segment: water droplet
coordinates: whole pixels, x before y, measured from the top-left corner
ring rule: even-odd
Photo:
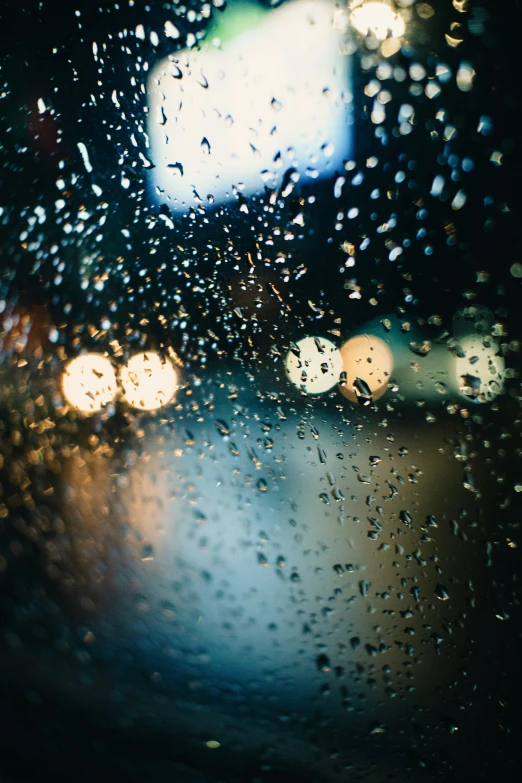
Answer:
[[[179,162],[175,162],[177,163],[167,164],[167,168],[170,170],[173,175],[182,177],[184,174],[184,170],[183,165]]]
[[[427,355],[430,351],[432,347],[430,341],[423,341],[422,343],[412,342],[409,343],[409,347],[411,351],[417,355],[422,356]]]
[[[446,588],[443,584],[439,583],[436,587],[434,591],[438,599],[444,601],[449,600],[450,596]]]
[[[267,492],[268,490],[268,485],[265,479],[261,478],[259,478],[256,484],[257,488],[260,492]]]
[[[154,560],[154,549],[151,544],[147,543],[142,546],[141,555],[141,561],[150,561]]]
[[[317,664],[317,668],[322,672],[327,673],[331,671],[330,662],[328,657],[324,654],[320,654],[317,658],[316,662]]]
[[[230,430],[229,425],[223,420],[219,420],[219,419],[215,421],[215,425],[219,433],[222,437],[228,437],[230,434]]]
[[[353,383],[353,390],[355,393],[358,401],[361,405],[365,406],[369,406],[372,402],[372,393],[369,386],[362,378],[356,377]]]
[[[361,580],[360,582],[359,580],[359,590],[360,594],[362,597],[366,597],[368,595],[368,591],[371,583],[365,580]]]

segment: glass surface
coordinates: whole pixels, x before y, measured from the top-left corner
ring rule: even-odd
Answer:
[[[3,1],[0,10],[0,689],[2,700],[0,775],[6,781],[115,779],[215,783],[438,781],[514,780],[519,767],[521,443],[520,380],[522,264],[520,221],[520,7],[486,0],[382,1],[133,0]]]

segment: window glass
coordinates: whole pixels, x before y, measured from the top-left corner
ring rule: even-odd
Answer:
[[[207,0],[79,0],[73,5],[55,0],[4,2],[0,11],[0,591],[0,684],[5,722],[1,740],[0,773],[8,781],[32,781],[47,768],[59,782],[110,774],[116,779],[224,783],[480,780],[497,774],[512,780],[518,765],[520,662],[521,324],[519,61],[520,7],[483,0]]]

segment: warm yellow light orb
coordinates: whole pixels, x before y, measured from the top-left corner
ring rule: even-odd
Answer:
[[[120,375],[120,381],[124,397],[131,406],[143,410],[155,410],[165,405],[172,399],[178,384],[177,373],[170,361],[162,358],[155,352],[148,351],[134,355],[122,369]]]
[[[405,23],[403,17],[398,13],[388,4],[384,2],[366,2],[353,9],[350,16],[351,21],[356,30],[363,35],[372,34],[379,40],[385,40],[390,32],[393,38],[400,38],[405,32]]]
[[[371,399],[375,400],[381,397],[385,392],[393,370],[393,357],[391,351],[383,340],[372,335],[358,335],[348,340],[340,349],[344,373],[340,387],[342,394],[353,403],[361,400],[360,394],[356,392],[355,386],[360,386],[359,393],[363,390],[365,384],[371,393]],[[364,384],[358,385],[357,379],[361,380]]]
[[[64,371],[62,379],[62,388],[63,394],[70,406],[84,413],[92,414],[99,411],[113,400],[117,391],[117,385],[115,373],[111,362],[106,358],[98,354],[93,353],[79,356],[68,363]]]
[[[329,340],[317,337],[305,337],[292,346],[286,358],[286,371],[291,382],[297,387],[308,394],[320,394],[329,391],[339,380],[342,369],[342,362],[338,348]]]

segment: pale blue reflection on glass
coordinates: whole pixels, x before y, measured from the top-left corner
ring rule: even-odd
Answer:
[[[291,187],[299,179],[303,182],[328,177],[342,168],[352,149],[352,97],[350,58],[346,53],[344,36],[335,24],[335,4],[328,1],[295,0],[256,19],[256,25],[229,39],[210,37],[200,51],[183,50],[160,62],[151,75],[148,86],[149,100],[149,132],[154,168],[150,174],[156,196],[173,210],[186,212],[192,206],[223,203],[239,194],[250,196],[269,188]],[[221,26],[226,31],[226,11]]]

